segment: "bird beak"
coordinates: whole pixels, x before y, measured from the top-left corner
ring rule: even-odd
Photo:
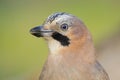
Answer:
[[[43,29],[43,26],[38,26],[33,28],[30,30],[30,32],[31,34],[37,37],[48,37],[52,35],[53,31],[51,30]]]

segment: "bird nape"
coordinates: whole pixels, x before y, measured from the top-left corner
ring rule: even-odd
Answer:
[[[41,72],[39,80],[109,80],[109,78],[106,72],[96,59],[95,55],[94,46],[92,40],[91,34],[90,33],[82,21],[75,16],[74,15],[62,12],[58,12],[51,15],[50,15],[44,23],[44,24],[31,29],[30,32],[33,35],[37,37],[42,37],[47,41],[50,53],[49,51],[49,53],[48,58]]]

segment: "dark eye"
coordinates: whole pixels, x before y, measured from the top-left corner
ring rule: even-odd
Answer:
[[[66,31],[68,28],[68,24],[63,24],[60,26],[61,30]]]

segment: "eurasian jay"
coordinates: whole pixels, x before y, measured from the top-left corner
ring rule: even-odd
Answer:
[[[33,35],[37,37],[42,37],[47,41],[49,49],[49,54],[45,64],[42,70],[39,80],[109,80],[109,78],[106,72],[96,59],[94,47],[90,33],[83,22],[75,16],[74,15],[62,12],[57,12],[59,13],[55,13],[49,16],[42,25],[31,29],[30,32]]]

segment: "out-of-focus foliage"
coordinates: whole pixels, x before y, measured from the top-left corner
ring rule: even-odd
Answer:
[[[31,73],[35,70],[40,70],[47,56],[48,50],[46,43],[43,40],[30,35],[29,30],[33,27],[42,24],[46,17],[52,13],[57,12],[67,12],[75,15],[82,19],[89,29],[92,34],[95,44],[99,44],[100,41],[104,38],[113,34],[117,31],[119,23],[120,23],[120,1],[118,0],[65,0],[51,0],[4,0],[0,0],[0,80],[22,80]]]

